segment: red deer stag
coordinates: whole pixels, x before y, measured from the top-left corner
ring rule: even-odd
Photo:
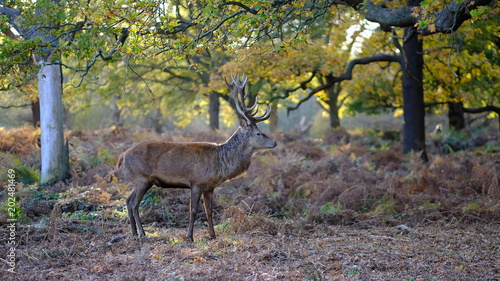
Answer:
[[[153,185],[164,188],[191,188],[189,229],[187,238],[193,242],[193,231],[195,216],[199,208],[199,199],[202,195],[211,239],[216,237],[213,224],[211,205],[214,189],[222,183],[245,172],[250,166],[252,154],[261,149],[268,149],[276,147],[277,143],[259,130],[256,124],[269,118],[271,109],[267,107],[264,114],[257,116],[257,99],[251,107],[245,107],[245,88],[248,77],[236,78],[232,76],[232,82],[227,84],[234,99],[237,112],[241,115],[240,126],[226,142],[220,144],[201,142],[184,143],[174,142],[145,142],[137,144],[120,155],[114,172],[123,180],[132,183],[133,191],[126,201],[133,236],[137,236],[137,227],[141,237],[146,236],[139,217],[139,205],[145,194]]]

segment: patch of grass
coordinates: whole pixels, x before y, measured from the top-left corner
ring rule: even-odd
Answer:
[[[159,205],[163,202],[163,197],[154,190],[149,190],[144,196],[142,202],[140,206],[143,207],[153,207]]]
[[[359,271],[360,267],[356,265],[355,265],[351,267],[350,266],[348,273],[348,275],[355,276],[359,275],[360,273]]]
[[[59,193],[52,193],[45,190],[35,189],[33,192],[32,198],[34,199],[43,200],[56,200],[61,198],[61,194]]]
[[[425,212],[431,212],[438,211],[441,205],[441,202],[436,202],[434,203],[430,201],[425,201],[417,208]]]
[[[40,172],[30,167],[28,167],[24,165],[21,165],[13,168],[16,173],[16,180],[24,184],[30,185],[35,183],[40,182]]]
[[[230,220],[230,218],[228,218],[221,222],[221,223],[214,225],[214,230],[217,232],[227,232],[229,228]]]
[[[397,202],[393,200],[381,199],[375,204],[376,206],[374,210],[372,211],[373,215],[394,215],[398,214],[396,207],[397,203]]]
[[[39,170],[32,167],[28,165],[23,164],[20,158],[16,155],[8,153],[0,153],[0,166],[1,170],[5,171],[12,168],[15,172],[15,181],[28,185],[36,183],[40,181],[40,174]],[[5,182],[8,180],[7,173],[0,173],[0,182]]]
[[[325,214],[336,215],[341,213],[342,211],[342,209],[340,203],[338,203],[335,205],[331,203],[326,203],[326,204],[322,206],[319,212],[321,213],[319,214]]]
[[[101,211],[102,217],[109,221],[123,221],[128,219],[128,212],[126,208],[127,207],[119,206],[115,208],[108,208]]]
[[[89,169],[98,167],[102,165],[114,165],[118,159],[116,157],[110,149],[102,147],[103,146],[99,146],[93,149],[91,148],[80,148],[75,150],[79,155],[78,159],[71,159],[73,160],[77,160],[76,163],[79,163],[81,167],[79,168],[84,171]]]
[[[66,218],[77,219],[81,221],[93,221],[97,218],[99,214],[97,212],[93,212],[83,211],[81,210],[79,211],[64,213]]]
[[[467,204],[461,208],[464,213],[475,213],[480,212],[482,208],[480,204],[478,202],[474,202],[472,203]]]

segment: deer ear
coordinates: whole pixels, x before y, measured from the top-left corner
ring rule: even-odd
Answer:
[[[240,118],[240,126],[243,128],[247,128],[249,125],[247,121],[243,118]]]

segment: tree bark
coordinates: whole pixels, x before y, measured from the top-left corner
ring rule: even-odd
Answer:
[[[48,64],[44,61],[39,61],[41,67],[38,74],[38,83],[40,107],[41,131],[41,184],[51,184],[55,182],[67,179],[69,175],[69,161],[67,147],[64,143],[63,128],[62,81],[62,72],[60,64]]]
[[[212,92],[209,96],[209,123],[211,130],[218,130],[219,128],[219,123],[220,103],[220,99],[219,101],[220,94],[216,92]]]
[[[330,127],[333,129],[340,127],[340,120],[339,113],[338,98],[339,92],[336,87],[332,87],[325,90],[327,91],[329,100],[328,99],[329,109]]]
[[[418,39],[418,34],[413,27],[406,27],[404,34],[405,40],[403,46],[404,57],[403,62],[403,74],[402,78],[403,90],[403,105],[404,117],[403,140],[403,153],[406,154],[412,152],[422,152],[422,159],[427,160],[425,148],[425,110],[423,90],[423,62],[422,41]],[[408,5],[418,5],[419,0],[409,0]]]
[[[276,132],[276,131],[278,127],[278,104],[275,102],[274,101],[271,105],[271,114],[269,120],[269,128],[270,132]]]
[[[449,102],[448,105],[448,118],[450,127],[452,127],[457,131],[464,129],[465,127],[464,107],[462,102]]]
[[[417,21],[422,19],[422,15],[414,16],[412,6],[418,6],[421,1],[417,1],[409,0],[407,7],[397,8],[388,8],[384,5],[373,3],[375,1],[355,0],[348,0],[346,1],[339,1],[339,4],[349,6],[357,10],[363,14],[366,20],[379,23],[383,27],[393,26],[398,27],[407,27],[414,26]],[[471,18],[471,10],[484,6],[492,5],[497,0],[464,0],[462,1],[449,1],[442,9],[426,15],[428,19],[434,19],[433,24],[434,28],[432,30],[428,27],[421,30],[420,35],[427,35],[437,33],[451,33],[456,30],[467,20]]]
[[[38,85],[40,108],[41,150],[41,184],[50,184],[67,179],[69,176],[69,158],[68,143],[64,144],[63,125],[62,82],[62,70],[60,61],[54,59],[55,54],[53,47],[59,44],[58,40],[49,27],[53,27],[57,23],[49,22],[39,22],[37,26],[31,28],[38,31],[32,35],[40,37],[46,46],[42,48],[36,57],[37,63],[40,67],[38,74]],[[45,12],[42,7],[37,7],[35,14],[37,16]],[[57,3],[58,0],[51,0]]]
[[[113,95],[112,98],[113,110],[112,108],[113,118],[113,125],[120,127],[124,126],[123,125],[123,120],[121,115],[122,111],[122,109],[118,106],[117,102],[121,97],[118,95]]]
[[[33,125],[36,129],[37,128],[40,126],[40,107],[39,100],[37,99],[31,101],[31,108],[33,121]]]

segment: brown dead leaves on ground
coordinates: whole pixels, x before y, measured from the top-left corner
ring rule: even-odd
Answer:
[[[483,280],[499,278],[500,226],[499,152],[473,149],[457,153],[430,155],[430,163],[422,163],[417,155],[401,156],[398,143],[374,142],[359,136],[345,136],[321,140],[281,136],[276,136],[280,144],[276,149],[256,154],[247,175],[223,184],[216,191],[216,240],[207,240],[203,215],[199,214],[195,244],[184,241],[187,226],[189,194],[184,190],[151,189],[146,196],[141,208],[148,237],[141,240],[130,237],[125,200],[131,191],[126,184],[118,182],[107,183],[103,178],[112,168],[118,154],[139,140],[155,138],[169,140],[197,140],[210,137],[193,133],[160,136],[142,132],[136,133],[121,129],[117,131],[105,130],[91,133],[73,132],[68,133],[72,163],[72,181],[45,188],[34,185],[18,185],[17,192],[23,217],[19,220],[16,271],[11,280],[432,280]],[[35,167],[38,152],[36,140],[31,131],[11,131],[1,144],[2,167],[21,164]],[[7,233],[5,213],[0,214],[0,243],[4,246]],[[8,248],[0,247],[0,258],[4,258]],[[223,137],[210,135],[211,140],[222,141]],[[6,269],[6,263],[1,263],[0,270]],[[11,141],[18,134],[20,142]],[[4,200],[6,193],[0,193],[0,200]]]
[[[81,223],[76,226],[68,220],[57,223],[57,233],[48,235],[43,229],[24,227],[19,230],[22,238],[17,250],[18,255],[17,272],[11,280],[432,280],[484,280],[496,278],[500,273],[500,266],[497,262],[499,248],[498,224],[482,224],[440,223],[419,225],[409,228],[359,224],[350,226],[317,224],[312,225],[299,221],[257,217],[247,214],[246,222],[242,222],[241,214],[234,210],[235,220],[228,223],[240,225],[217,230],[217,240],[199,239],[193,243],[184,242],[185,228],[165,229],[147,226],[148,238],[140,240],[129,237],[127,226],[103,222]],[[108,241],[120,234],[124,238],[112,244]],[[199,230],[195,237],[209,237],[205,231]],[[243,230],[241,224],[251,225]]]

